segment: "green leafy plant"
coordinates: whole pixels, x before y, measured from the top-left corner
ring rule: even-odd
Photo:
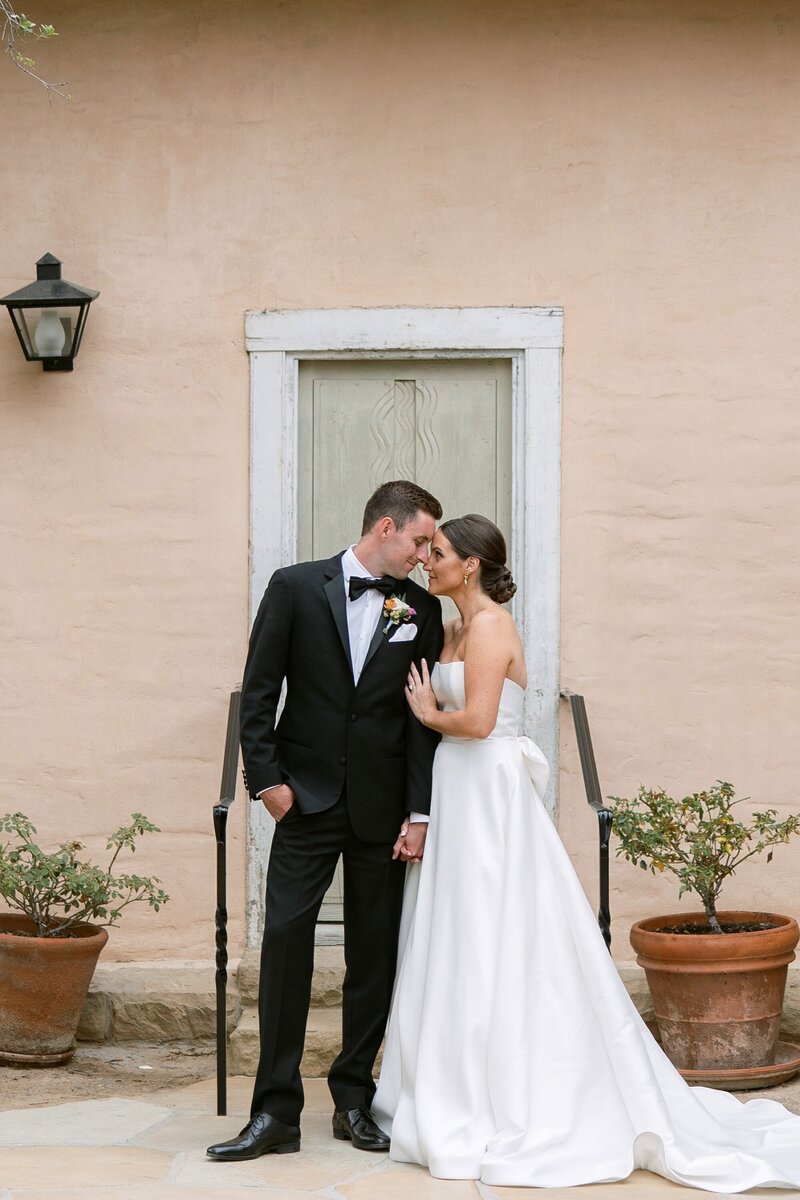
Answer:
[[[156,911],[169,899],[157,878],[114,872],[116,860],[123,849],[135,851],[137,840],[142,834],[160,830],[139,812],[131,815],[131,824],[120,828],[108,838],[106,848],[113,853],[106,868],[78,858],[83,845],[80,841],[65,842],[50,854],[44,851],[32,840],[38,831],[24,814],[18,812],[0,817],[0,832],[13,835],[13,840],[0,843],[0,894],[12,908],[24,913],[35,922],[35,937],[67,937],[76,925],[86,923],[110,926],[118,924],[123,907],[144,900]]]
[[[10,0],[0,0],[0,18],[3,24],[2,35],[6,51],[15,65],[43,85],[49,93],[55,93],[68,99],[60,89],[63,85],[50,83],[37,73],[35,60],[20,48],[20,43],[36,40],[49,40],[58,36],[53,24],[37,22],[29,18],[26,14],[17,12]]]
[[[734,789],[729,783],[718,781],[712,788],[675,800],[660,789],[640,788],[634,798],[609,797],[613,810],[613,829],[620,843],[616,854],[654,874],[669,870],[680,880],[679,896],[692,891],[701,898],[711,930],[715,933],[725,932],[717,919],[716,907],[722,885],[744,861],[777,844],[787,843],[792,835],[800,832],[800,813],[778,822],[776,809],[753,813],[749,824],[737,820],[732,811],[734,805],[745,802],[734,800]]]

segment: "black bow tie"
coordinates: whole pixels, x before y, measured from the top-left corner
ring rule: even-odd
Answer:
[[[374,588],[388,597],[402,587],[400,581],[390,576],[384,576],[379,578],[350,577],[348,599],[353,600],[357,599],[367,591]]]

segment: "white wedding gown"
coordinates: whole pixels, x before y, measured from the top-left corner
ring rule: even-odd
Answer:
[[[687,1086],[645,1027],[621,982],[567,854],[540,799],[549,776],[545,758],[532,741],[520,736],[523,690],[506,679],[494,732],[485,740],[443,738],[434,761],[432,813],[423,862],[408,868],[398,973],[373,1116],[391,1137],[391,1158],[425,1165],[434,1177],[478,1179],[493,1185],[559,1187],[622,1179],[642,1167],[677,1182],[712,1191],[731,1192],[757,1187],[800,1187],[800,1119],[772,1100],[743,1102],[725,1092]],[[439,702],[449,711],[465,706],[462,662],[436,666],[433,681]]]

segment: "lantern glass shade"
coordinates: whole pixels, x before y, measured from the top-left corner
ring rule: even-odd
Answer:
[[[10,315],[27,360],[47,362],[52,359],[62,358],[71,361],[78,352],[89,304],[9,308]]]
[[[73,361],[79,350],[89,307],[98,294],[95,290],[85,288],[61,279],[61,262],[48,253],[37,264],[37,281],[0,300],[0,304],[7,307],[27,361],[41,361],[45,370],[73,370]]]

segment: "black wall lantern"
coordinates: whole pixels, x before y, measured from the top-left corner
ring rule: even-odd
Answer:
[[[61,278],[61,261],[48,252],[37,263],[37,280],[0,299],[0,303],[7,307],[27,361],[41,361],[45,371],[71,371],[80,346],[89,306],[100,292],[73,284]]]

